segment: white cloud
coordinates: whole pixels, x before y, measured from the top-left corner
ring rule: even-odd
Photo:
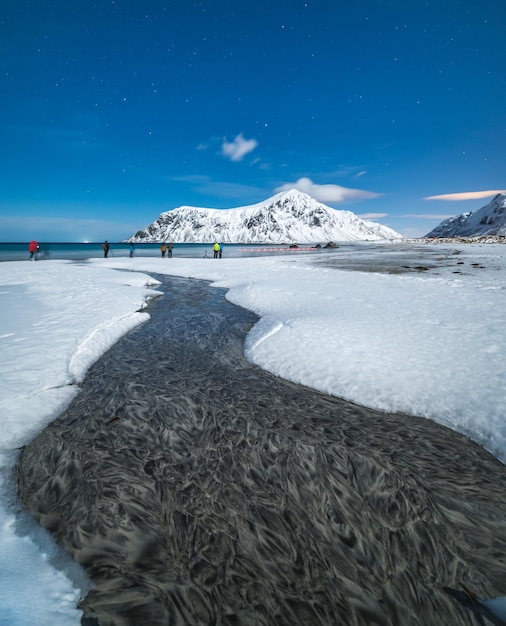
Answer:
[[[335,203],[353,200],[369,199],[379,197],[380,194],[358,189],[352,189],[333,184],[327,184],[321,185],[315,184],[310,178],[302,177],[294,183],[287,183],[275,189],[276,192],[288,191],[292,189],[296,189],[309,195],[320,202],[331,202]]]
[[[487,198],[496,195],[500,193],[504,193],[505,190],[486,190],[488,191],[483,191],[467,192],[444,194],[426,197],[425,200],[434,200],[457,201],[461,201],[479,199]]]
[[[257,147],[258,143],[255,139],[245,139],[242,134],[238,134],[232,142],[228,142],[225,140],[222,145],[222,155],[233,161],[240,161],[247,154],[253,151]]]
[[[386,213],[367,213],[365,214],[361,214],[357,216],[361,218],[362,219],[369,219],[371,220],[384,218],[388,216],[390,214]]]

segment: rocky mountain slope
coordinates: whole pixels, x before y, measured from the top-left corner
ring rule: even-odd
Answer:
[[[374,222],[363,220],[350,211],[336,210],[318,202],[308,195],[295,190],[280,193],[258,204],[243,207],[227,209],[215,209],[184,206],[162,213],[155,222],[131,236],[128,240],[134,243],[168,241],[186,243],[208,243],[214,241],[226,243],[312,243],[334,241],[370,241],[389,240],[401,238],[400,234],[387,227]]]
[[[476,211],[464,213],[447,219],[442,222],[434,229],[426,235],[426,237],[435,238],[466,237],[478,237],[496,235],[502,236],[506,235],[506,193],[502,193],[496,195],[490,203]]]

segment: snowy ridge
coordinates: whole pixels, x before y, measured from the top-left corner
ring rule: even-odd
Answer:
[[[308,243],[336,241],[374,241],[398,239],[402,236],[388,227],[369,221],[364,221],[350,211],[336,210],[318,202],[308,195],[296,190],[280,193],[263,202],[249,206],[227,209],[216,209],[185,206],[162,213],[155,222],[131,236],[127,241],[136,243],[147,242],[170,241],[180,243],[207,243],[215,241],[226,243]]]
[[[434,238],[496,236],[506,236],[506,193],[501,193],[496,195],[490,203],[476,211],[464,213],[447,219],[442,222],[425,237]]]

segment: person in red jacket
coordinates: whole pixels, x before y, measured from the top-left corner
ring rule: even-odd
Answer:
[[[36,241],[35,240],[31,240],[28,246],[28,249],[30,253],[30,259],[34,260],[33,259],[35,254],[38,248],[38,245]]]

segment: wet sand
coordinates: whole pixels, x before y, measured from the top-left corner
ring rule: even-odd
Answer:
[[[279,379],[247,362],[243,356],[244,337],[257,317],[225,301],[224,292],[202,282],[161,276],[166,294],[150,304],[151,320],[123,338],[90,369],[79,395],[66,412],[46,429],[22,452],[17,470],[21,501],[85,569],[97,587],[83,600],[84,623],[105,626],[211,625],[464,625],[480,624],[477,618],[443,589],[467,587],[483,598],[506,594],[506,467],[469,439],[423,418],[379,413]]]
[[[463,274],[470,269],[470,261],[462,261],[462,252],[451,245],[437,246],[439,245],[417,244],[419,245],[395,243],[396,244],[376,244],[364,245],[358,248],[355,246],[343,247],[338,254],[316,260],[316,264],[341,270],[395,274],[428,272],[426,273],[438,275],[441,268],[451,268],[454,274]],[[371,251],[375,251],[374,262],[371,262]]]

